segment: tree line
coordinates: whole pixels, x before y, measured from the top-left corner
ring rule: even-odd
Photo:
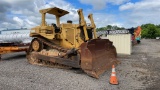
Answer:
[[[110,25],[105,26],[107,27],[101,27],[96,29],[97,31],[110,30],[124,30],[126,28],[122,27],[119,27],[115,25],[114,26]]]
[[[141,25],[142,30],[141,35],[142,38],[149,38],[153,39],[157,37],[160,37],[160,23],[159,25],[149,24],[145,24]]]
[[[142,24],[141,27],[142,31],[141,34],[141,38],[149,38],[153,39],[157,37],[160,37],[160,24],[158,25],[153,24],[149,23],[147,24]],[[124,30],[127,28],[115,26],[110,25],[106,25],[108,26],[98,28],[96,29],[97,31],[110,30]],[[138,27],[132,27],[136,29]]]

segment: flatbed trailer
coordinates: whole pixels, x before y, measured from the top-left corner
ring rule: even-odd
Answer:
[[[17,52],[26,51],[27,53],[28,46],[0,46],[0,59],[1,61],[1,56],[4,54],[12,53],[13,52]]]

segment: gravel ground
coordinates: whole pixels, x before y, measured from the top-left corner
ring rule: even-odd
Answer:
[[[30,65],[25,57],[25,52],[7,54],[2,56],[3,61],[2,59],[0,62],[0,90],[160,90],[160,82],[159,84],[160,78],[159,79],[160,73],[160,40],[150,40],[142,39],[141,44],[133,46],[133,51],[132,55],[128,56],[129,55],[118,55],[118,60],[122,61],[121,62],[116,68],[116,73],[119,83],[119,85],[110,85],[109,83],[109,79],[111,74],[111,70],[106,71],[99,79],[96,79],[89,76],[82,71],[78,69],[77,70],[71,69],[61,69],[45,67],[33,65]]]

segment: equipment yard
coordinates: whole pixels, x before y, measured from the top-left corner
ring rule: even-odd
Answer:
[[[64,69],[52,68],[43,66],[33,65],[29,64],[26,58],[26,53],[22,52],[6,54],[2,56],[2,60],[0,62],[0,90],[160,90],[160,82],[159,84],[160,78],[160,42],[159,40],[149,39],[142,39],[140,44],[133,46],[133,51],[132,55],[118,55],[117,59],[121,61],[121,65],[120,63],[116,68],[116,75],[118,79],[119,83],[119,85],[113,85],[109,84],[109,80],[111,75],[111,69],[108,70],[99,77],[99,79],[94,78],[89,76],[80,69]]]

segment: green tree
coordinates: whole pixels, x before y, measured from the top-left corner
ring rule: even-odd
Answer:
[[[153,38],[151,39],[158,37],[156,36],[160,36],[160,25],[157,25],[151,24],[150,23],[148,24],[141,25],[142,31],[142,35],[141,33],[142,38]]]
[[[112,29],[112,25],[108,25],[106,26],[107,30],[111,30]]]
[[[105,26],[107,27],[101,27],[96,29],[97,31],[108,30],[124,30],[126,28],[122,27],[114,26],[110,25]]]

